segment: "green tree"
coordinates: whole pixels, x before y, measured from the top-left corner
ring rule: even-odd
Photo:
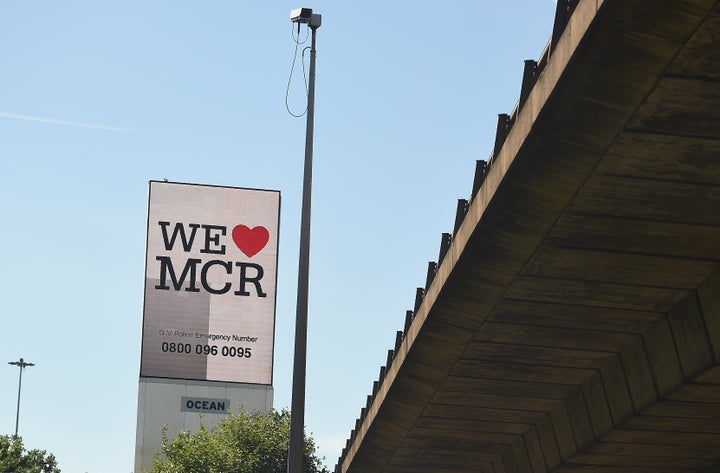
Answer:
[[[196,433],[181,432],[170,440],[164,430],[161,453],[156,452],[151,473],[286,473],[290,423],[290,412],[285,409],[279,412],[274,409],[264,414],[258,413],[251,414],[244,411],[228,416],[210,430],[202,424]],[[315,453],[317,449],[312,438],[306,436],[304,448],[304,473],[329,473]]]
[[[6,436],[0,436],[0,473],[60,473],[54,455],[35,449],[26,452],[21,438],[17,436]]]

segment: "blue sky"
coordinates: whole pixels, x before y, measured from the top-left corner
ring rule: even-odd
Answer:
[[[436,260],[442,232],[451,232],[457,199],[469,197],[476,159],[486,159],[493,147],[497,114],[511,112],[518,98],[524,59],[538,59],[550,36],[555,4],[550,0],[353,3],[322,0],[306,5],[288,2],[90,1],[4,0],[0,6],[0,205],[2,268],[0,275],[1,354],[3,363],[23,358],[37,364],[24,373],[20,431],[28,447],[54,452],[64,473],[129,473],[133,466],[141,328],[148,183],[150,179],[280,190],[282,197],[274,382],[276,408],[290,407],[294,324],[305,118],[292,118],[285,109],[285,93],[294,50],[288,11],[308,6],[324,16],[318,39],[306,422],[330,468],[334,465],[408,310],[412,308],[416,287],[424,285],[427,261]],[[0,434],[14,433],[18,369],[4,364],[0,372]],[[300,71],[297,67],[288,100],[295,111],[305,106]]]

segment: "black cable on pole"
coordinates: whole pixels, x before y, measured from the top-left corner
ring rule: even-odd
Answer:
[[[304,44],[307,40],[310,34],[309,31],[304,39],[300,42],[300,23],[297,23],[297,36],[293,34],[294,28],[292,28],[291,33],[295,46],[291,68],[286,89],[285,100],[286,109],[291,116],[298,118],[303,116],[307,113],[308,105],[307,101],[308,87],[308,81],[305,69],[305,51],[311,48],[308,47],[304,47],[301,56],[302,69],[305,87],[306,103],[305,109],[299,115],[293,112],[289,104],[289,94],[294,68],[297,61],[297,54],[299,45]]]

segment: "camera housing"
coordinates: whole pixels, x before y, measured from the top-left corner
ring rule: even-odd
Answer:
[[[312,9],[308,8],[299,8],[293,9],[290,13],[290,18],[291,22],[298,23],[310,23],[312,16]]]
[[[290,18],[291,22],[300,24],[301,23],[308,24],[309,27],[314,28],[320,27],[322,22],[322,16],[318,14],[313,14],[312,9],[308,8],[299,8],[291,11]]]

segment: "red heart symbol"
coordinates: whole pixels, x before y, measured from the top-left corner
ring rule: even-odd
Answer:
[[[244,225],[236,225],[232,231],[232,238],[236,245],[243,253],[249,257],[252,257],[265,247],[269,240],[269,232],[264,226],[257,226],[251,229]]]

